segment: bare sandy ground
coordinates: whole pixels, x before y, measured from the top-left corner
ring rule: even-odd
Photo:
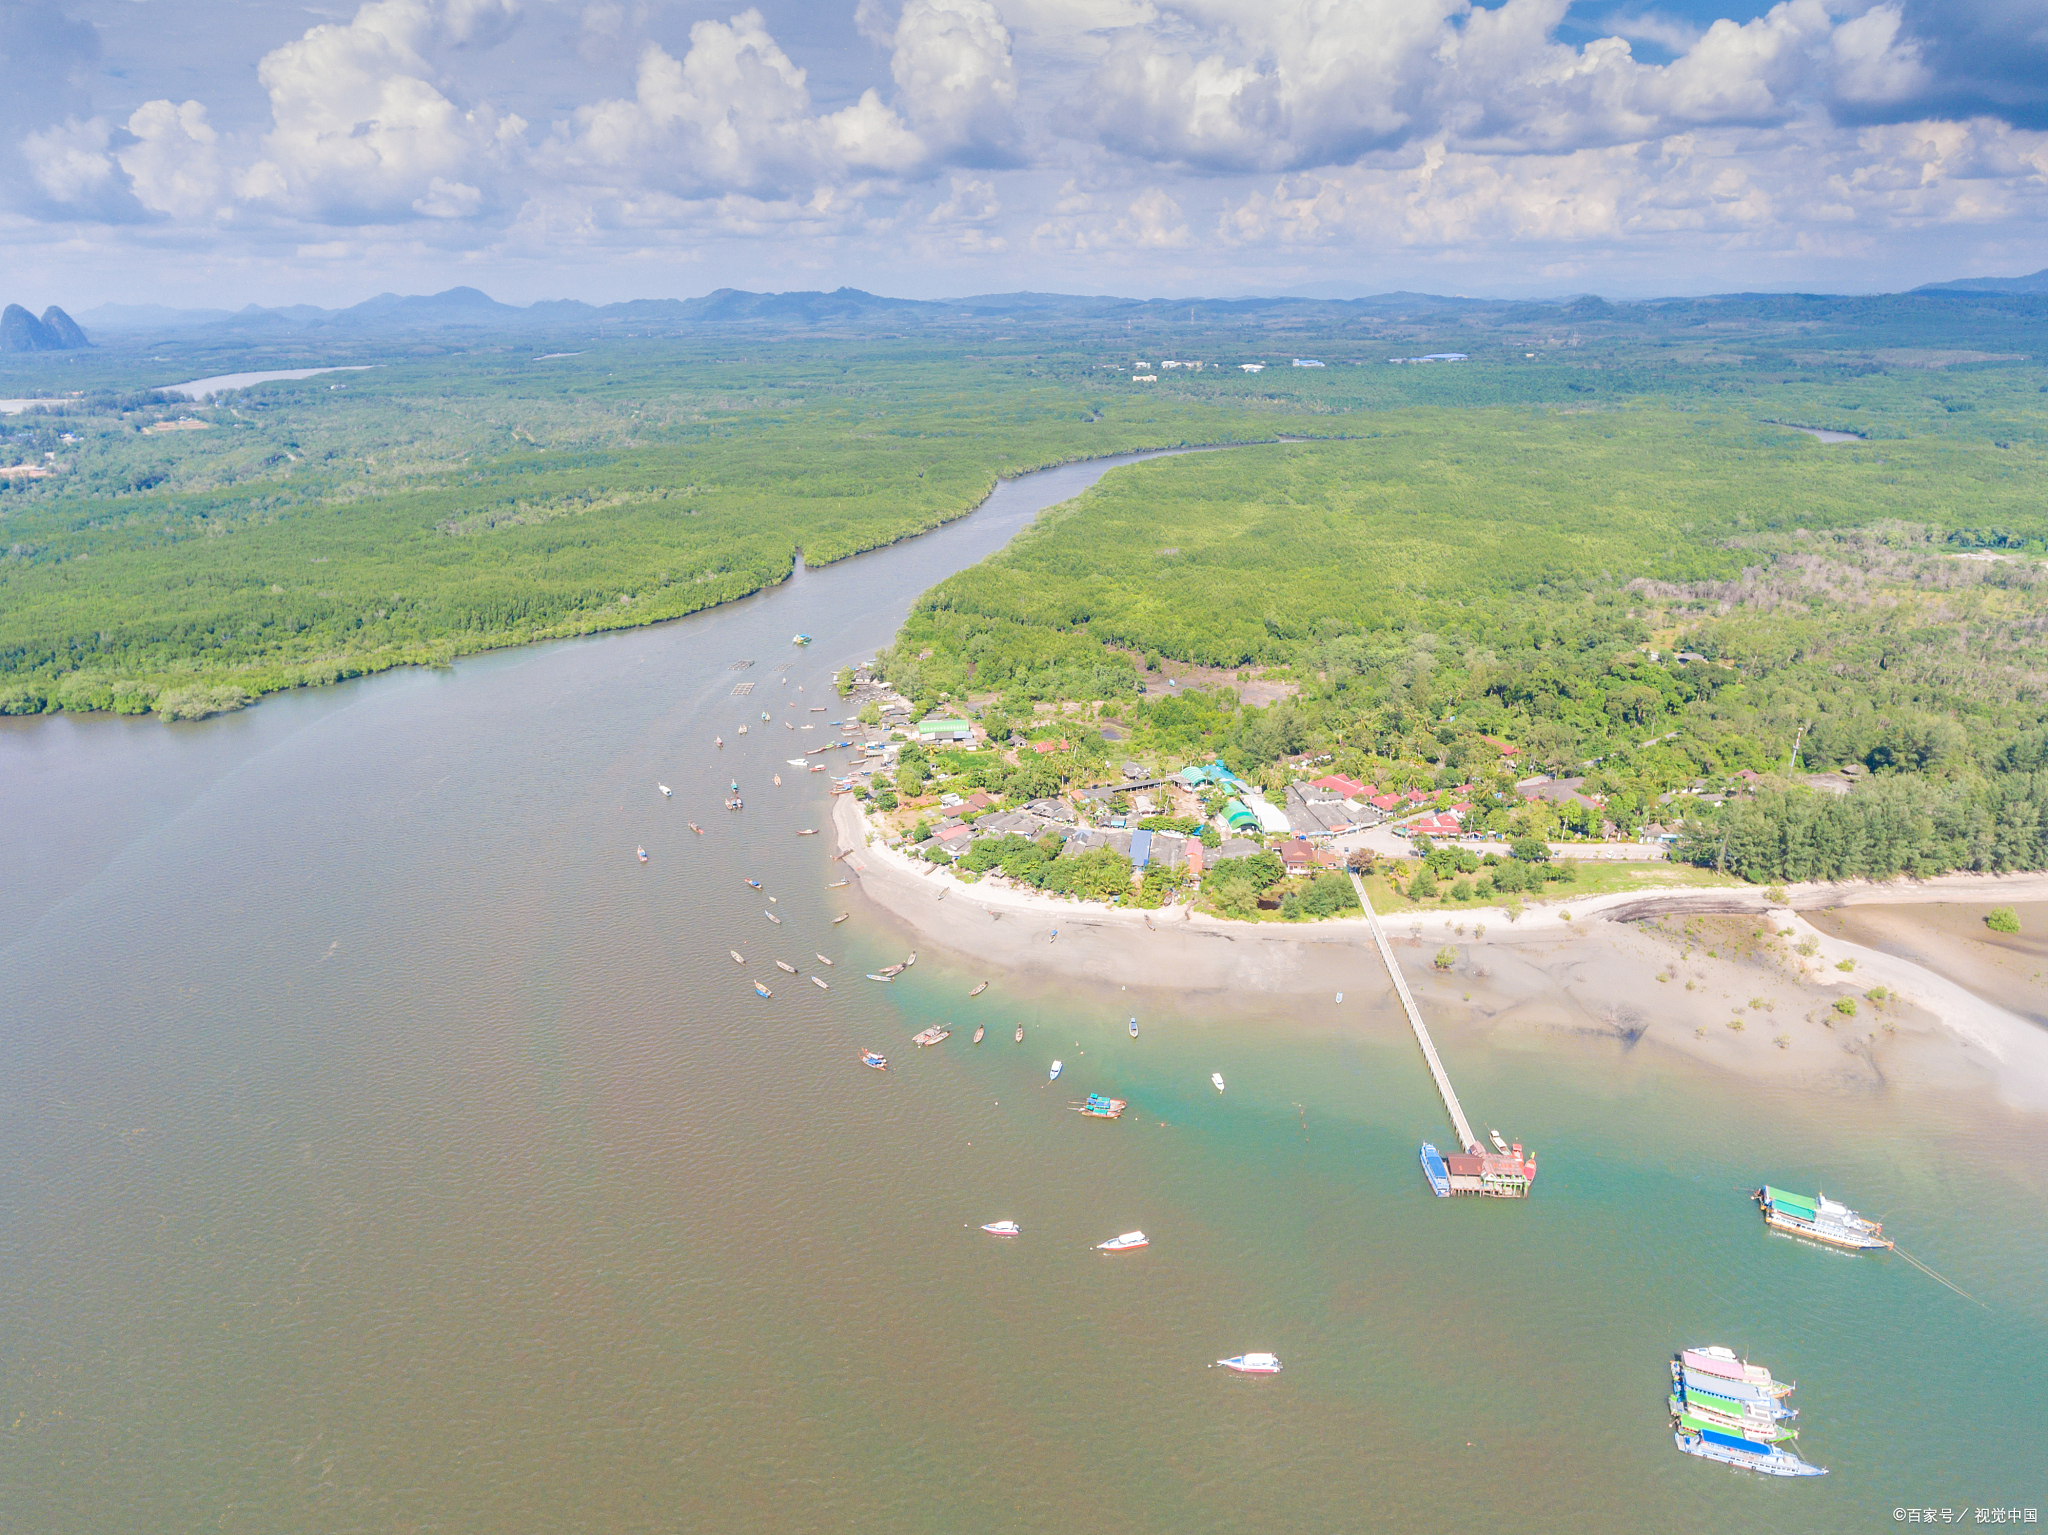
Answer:
[[[2048,900],[2048,875],[1952,876],[1917,883],[1791,886],[1778,906],[1757,889],[1635,891],[1528,907],[1513,921],[1503,909],[1386,918],[1387,931],[1425,1017],[1510,1047],[1540,1048],[1598,1036],[1675,1053],[1722,1069],[1825,1089],[1893,1087],[1987,1088],[2012,1106],[2048,1114],[2048,1029],[1946,973],[1932,953],[1925,960],[1812,924],[1800,913],[1973,901],[1981,907]],[[1378,1012],[1391,1004],[1391,988],[1363,919],[1287,925],[1228,921],[1173,908],[1148,913],[1056,898],[986,880],[971,884],[882,845],[850,795],[835,800],[834,824],[844,861],[868,899],[991,978],[1022,972],[1065,981],[1157,988],[1184,996],[1327,1004],[1340,992]]]

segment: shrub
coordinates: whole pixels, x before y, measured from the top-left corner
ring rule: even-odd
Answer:
[[[1856,962],[1853,958],[1846,958],[1837,962],[1835,968],[1844,972],[1850,972],[1854,970]]]
[[[1845,997],[1835,1001],[1833,1005],[1834,1011],[1844,1016],[1854,1016],[1858,1010],[1854,999]]]
[[[1437,970],[1448,972],[1456,962],[1457,957],[1456,950],[1452,947],[1446,946],[1438,950],[1433,959],[1433,964]]]
[[[1992,910],[1984,919],[1987,927],[1992,931],[2007,934],[2016,934],[2021,930],[2017,914],[2011,907],[2000,907]]]

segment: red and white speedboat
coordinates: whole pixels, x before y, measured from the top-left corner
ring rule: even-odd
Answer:
[[[1149,1238],[1141,1231],[1131,1231],[1096,1245],[1096,1250],[1106,1252],[1120,1252],[1142,1248],[1149,1246]]]
[[[1280,1359],[1272,1353],[1255,1352],[1216,1361],[1217,1365],[1239,1373],[1259,1375],[1270,1375],[1280,1373],[1282,1366]]]
[[[1004,1220],[982,1225],[980,1229],[987,1234],[1006,1237],[1020,1235],[1021,1226],[1015,1220]]]

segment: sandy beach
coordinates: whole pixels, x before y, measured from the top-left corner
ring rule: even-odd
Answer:
[[[1509,1049],[1599,1041],[1666,1050],[1727,1070],[1838,1091],[1923,1086],[1990,1090],[2013,1107],[2048,1113],[2048,1031],[2012,1004],[2042,964],[2026,946],[1989,947],[2004,970],[1970,948],[1965,916],[1950,940],[1900,943],[1918,907],[1968,912],[2048,901],[2048,875],[1950,875],[1924,881],[1787,886],[1776,904],[1759,888],[1634,891],[1527,906],[1514,918],[1500,908],[1388,915],[1383,924],[1427,1018]],[[851,795],[834,800],[837,847],[866,897],[929,942],[954,950],[992,976],[1015,974],[1164,990],[1188,999],[1257,998],[1259,1009],[1329,1003],[1338,993],[1379,1027],[1405,1026],[1363,918],[1298,924],[1236,922],[1175,907],[1149,912],[1069,900],[986,881],[970,883],[885,845]],[[2048,907],[2030,925],[2037,945]]]

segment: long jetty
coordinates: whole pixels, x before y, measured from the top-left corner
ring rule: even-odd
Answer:
[[[1459,1140],[1458,1150],[1462,1152],[1480,1145],[1465,1114],[1413,996],[1404,978],[1383,927],[1369,900],[1361,878],[1355,870],[1350,876],[1383,961],[1406,1013]]]

